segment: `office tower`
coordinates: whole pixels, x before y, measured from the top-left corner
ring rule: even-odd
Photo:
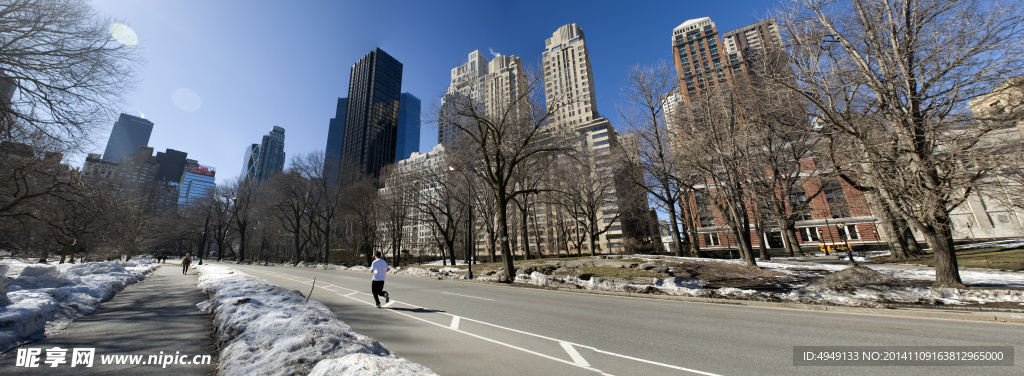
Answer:
[[[201,165],[195,160],[190,159],[185,162],[185,168],[181,176],[177,205],[182,206],[187,205],[209,196],[216,187],[215,180],[215,169],[212,167]]]
[[[337,184],[339,179],[338,172],[342,151],[348,102],[348,98],[338,98],[336,110],[336,116],[329,121],[329,128],[325,150],[323,171],[328,182]]]
[[[285,163],[284,141],[285,137],[285,131],[283,127],[274,126],[271,131],[264,135],[258,150],[256,161],[254,168],[255,172],[253,176],[257,181],[262,181],[267,179],[274,174],[282,171]]]
[[[679,97],[683,103],[689,103],[695,93],[728,83],[737,78],[749,78],[752,73],[751,63],[773,46],[781,46],[782,41],[773,18],[724,33],[720,36],[715,24],[709,17],[688,20],[673,30],[673,57],[680,82]],[[721,47],[724,47],[725,55],[723,56]]]
[[[420,134],[420,122],[421,100],[409,93],[400,93],[400,101],[398,121],[398,128],[395,157],[396,160],[402,160],[410,157],[414,152],[418,152],[419,148]]]
[[[524,68],[521,59],[517,57],[500,55],[489,61],[477,50],[470,53],[467,62],[451,70],[451,84],[443,100],[443,106],[450,106],[454,101],[466,100],[483,109],[488,116],[495,116],[504,108],[514,103],[522,106],[521,110],[528,110],[529,102],[528,98],[515,102],[516,98],[520,95],[527,95],[528,84]],[[438,138],[439,144],[451,147],[456,140],[458,128],[448,122],[443,122],[439,125]]]
[[[340,173],[339,179],[342,185],[348,185],[364,177],[377,177],[382,166],[395,162],[395,149],[397,138],[402,72],[403,65],[378,47],[370,52],[354,64],[351,69],[347,111],[343,138]]]
[[[129,115],[122,113],[113,127],[103,155],[102,160],[109,162],[118,163],[123,157],[134,154],[138,149],[139,146],[147,146],[151,135],[154,124],[150,121],[142,118]]]
[[[617,164],[611,160],[617,156],[611,150],[619,147],[619,135],[610,122],[599,114],[596,105],[596,95],[591,63],[583,30],[574,23],[558,28],[546,42],[543,56],[545,97],[548,108],[556,109],[548,125],[552,132],[580,142],[572,142],[576,149],[588,156],[582,160],[589,165],[587,171],[595,175],[590,179],[601,186],[605,199],[598,214],[597,225],[607,230],[596,243],[601,251],[623,252],[623,242],[626,237],[638,238],[638,221],[633,220],[634,213],[646,213],[648,209],[646,197],[630,195],[623,171],[609,167]],[[546,216],[537,215],[538,221],[549,220],[547,228],[554,228],[558,218],[576,220],[558,207],[548,206]],[[543,244],[553,244],[554,233],[538,233],[537,244],[543,249]]]
[[[156,177],[157,181],[167,181],[175,184],[179,183],[186,166],[187,153],[167,148],[165,152],[157,152],[155,160],[160,166]]]
[[[551,121],[559,126],[561,132],[571,131],[573,127],[592,121],[601,117],[598,113],[596,105],[596,97],[590,60],[583,31],[575,24],[570,24],[561,27],[554,32],[552,37],[545,41],[545,50],[543,54],[545,94],[548,107],[558,107]]]
[[[243,179],[250,179],[255,178],[256,172],[256,167],[259,155],[260,144],[252,144],[245,149],[243,160],[243,168],[240,177]]]

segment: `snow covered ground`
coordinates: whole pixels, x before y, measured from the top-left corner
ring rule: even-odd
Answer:
[[[51,335],[67,327],[70,322],[95,310],[100,303],[109,299],[128,285],[140,281],[159,265],[147,258],[134,258],[123,265],[118,261],[75,264],[33,264],[10,260],[0,261],[0,271],[7,268],[6,279],[2,277],[4,273],[0,272],[0,285],[7,282],[9,302],[0,302],[0,352],[4,352],[18,345]]]
[[[348,325],[337,319],[327,307],[314,300],[307,301],[301,294],[227,267],[212,265],[204,265],[197,268],[200,274],[199,285],[211,298],[198,306],[206,313],[213,313],[218,345],[221,349],[218,376],[265,374],[271,369],[277,375],[309,374],[314,375],[435,375],[427,368],[396,356],[374,339],[354,332]]]
[[[797,303],[876,307],[882,307],[888,304],[946,304],[959,305],[1004,302],[1017,303],[1024,308],[1024,291],[1005,287],[1024,287],[1024,273],[974,270],[960,270],[961,278],[967,285],[986,285],[985,289],[963,289],[922,286],[869,286],[837,289],[798,289],[787,292],[771,292],[730,288],[705,289],[706,282],[692,279],[672,278],[654,280],[649,284],[623,283],[615,280],[600,278],[584,280],[571,276],[550,276],[535,272],[529,275],[519,274],[516,279],[517,283],[556,287],[568,287],[607,291],[658,293],[669,295],[732,299],[791,302]],[[840,271],[850,266],[793,261],[781,262],[758,262],[759,267],[794,275],[816,275],[815,271]],[[886,275],[903,280],[934,280],[934,270],[926,268],[870,265],[872,269]],[[661,260],[743,263],[743,260],[730,260],[661,256],[632,256],[644,258],[652,263]]]

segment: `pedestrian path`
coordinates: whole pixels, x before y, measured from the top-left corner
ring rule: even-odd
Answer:
[[[144,280],[129,286],[101,305],[92,313],[75,321],[59,333],[11,350],[0,356],[0,375],[93,375],[97,374],[124,375],[211,375],[216,373],[216,351],[212,334],[211,317],[197,310],[196,305],[207,298],[196,286],[198,277],[192,271],[187,275],[182,275],[181,267],[173,264],[165,264]]]

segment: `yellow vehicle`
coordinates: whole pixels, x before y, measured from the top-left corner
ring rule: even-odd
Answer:
[[[833,245],[827,244],[821,243],[823,244],[819,244],[819,249],[827,255],[831,253],[840,252],[845,252],[847,249],[846,245],[842,244],[837,244]]]

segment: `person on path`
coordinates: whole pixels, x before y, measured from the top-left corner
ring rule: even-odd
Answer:
[[[370,270],[373,275],[372,282],[372,292],[377,308],[381,308],[381,304],[378,295],[385,297],[385,303],[390,302],[389,293],[383,290],[386,272],[390,270],[390,267],[384,259],[380,251],[374,251],[375,260],[372,262]]]
[[[192,261],[192,259],[190,255],[190,253],[186,253],[185,257],[182,262],[183,270],[183,274],[187,274],[187,271]]]

